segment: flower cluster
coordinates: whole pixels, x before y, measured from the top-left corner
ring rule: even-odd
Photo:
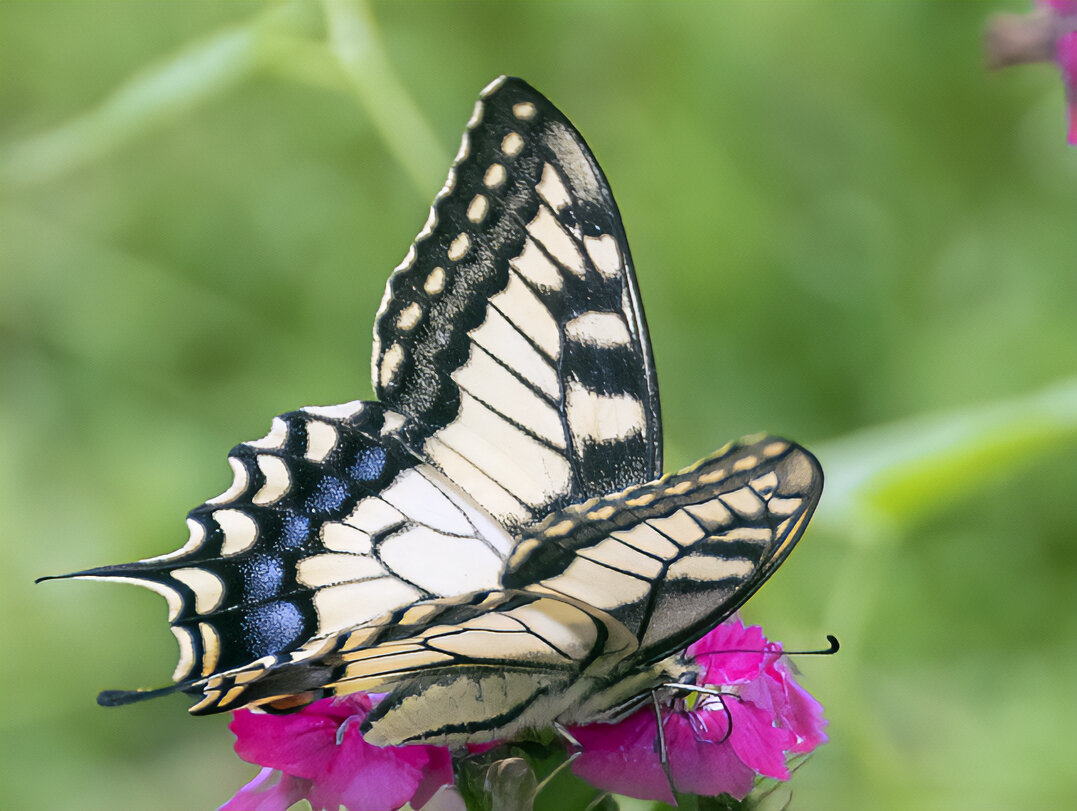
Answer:
[[[617,724],[594,724],[569,730],[583,748],[572,767],[575,773],[600,789],[635,797],[673,802],[673,791],[714,796],[725,793],[740,800],[750,792],[758,775],[788,780],[787,755],[806,753],[827,740],[821,705],[796,683],[777,643],[768,642],[759,627],[745,627],[735,618],[718,627],[688,648],[685,655],[699,673],[699,683],[721,690],[721,696],[705,696],[696,701],[679,698],[662,708],[669,778],[656,752],[657,724],[653,710],[646,706]],[[317,811],[343,806],[354,811],[393,811],[407,804],[420,809],[441,787],[453,785],[452,757],[446,748],[433,746],[377,747],[364,742],[358,728],[376,699],[358,694],[339,699],[324,699],[288,716],[270,715],[244,710],[236,711],[231,726],[240,758],[264,766],[262,772],[222,807],[221,811],[282,811],[303,798]]]

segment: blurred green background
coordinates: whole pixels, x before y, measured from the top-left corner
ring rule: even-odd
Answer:
[[[145,591],[86,583],[30,584],[36,576],[163,553],[185,541],[184,513],[232,480],[224,455],[235,442],[263,435],[275,413],[369,396],[370,328],[386,277],[424,221],[480,88],[500,73],[519,74],[548,95],[583,131],[612,181],[632,243],[661,378],[669,468],[688,463],[734,436],[765,429],[797,438],[820,455],[829,479],[821,508],[800,549],[743,613],[792,647],[814,647],[831,631],[844,642],[838,657],[800,660],[804,682],[827,706],[832,738],[793,779],[791,809],[1074,809],[1077,795],[1077,149],[1066,148],[1062,83],[1049,65],[984,72],[980,30],[999,3],[460,3],[48,2],[5,0],[0,6],[0,492],[3,546],[0,807],[24,809],[192,809],[216,807],[257,771],[233,756],[226,717],[190,719],[179,697],[108,711],[93,703],[99,689],[166,684],[176,656],[160,599]]]

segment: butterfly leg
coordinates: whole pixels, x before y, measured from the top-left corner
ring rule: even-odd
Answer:
[[[652,689],[650,694],[652,706],[655,714],[657,734],[655,742],[655,748],[659,756],[660,763],[671,792],[675,796],[676,792],[668,757],[668,750],[665,738],[661,707],[656,689]]]
[[[735,694],[718,689],[681,683],[668,683],[659,686],[668,689],[707,695],[714,696],[718,698],[727,721],[727,729],[721,740],[717,741],[718,744],[724,743],[732,733],[733,721],[732,715],[725,701],[725,695],[735,695]]]

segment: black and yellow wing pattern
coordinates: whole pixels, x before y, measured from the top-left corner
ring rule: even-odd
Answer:
[[[520,729],[609,718],[655,685],[676,675],[675,653],[734,612],[776,569],[800,537],[822,493],[822,472],[811,454],[787,440],[762,435],[733,443],[681,472],[661,477],[661,424],[658,391],[647,328],[623,226],[607,182],[582,137],[551,103],[521,80],[501,77],[482,92],[447,180],[411,250],[389,279],[374,327],[372,378],[379,401],[302,409],[274,419],[269,435],[232,450],[233,486],[188,514],[189,542],[169,555],[67,576],[132,581],[164,594],[181,653],[173,687],[199,697],[191,711],[199,715],[250,705],[293,705],[323,695],[369,690],[388,694],[366,721],[372,743],[459,743],[507,737]],[[102,703],[120,703],[163,691],[102,693]]]

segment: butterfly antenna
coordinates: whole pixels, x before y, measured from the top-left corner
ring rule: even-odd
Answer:
[[[840,650],[840,643],[836,636],[827,633],[828,648],[813,650],[783,650],[762,648],[750,649],[724,649],[700,652],[695,653],[695,656],[706,655],[718,655],[730,653],[743,653],[764,655],[770,653],[786,656],[823,655],[834,655]]]

